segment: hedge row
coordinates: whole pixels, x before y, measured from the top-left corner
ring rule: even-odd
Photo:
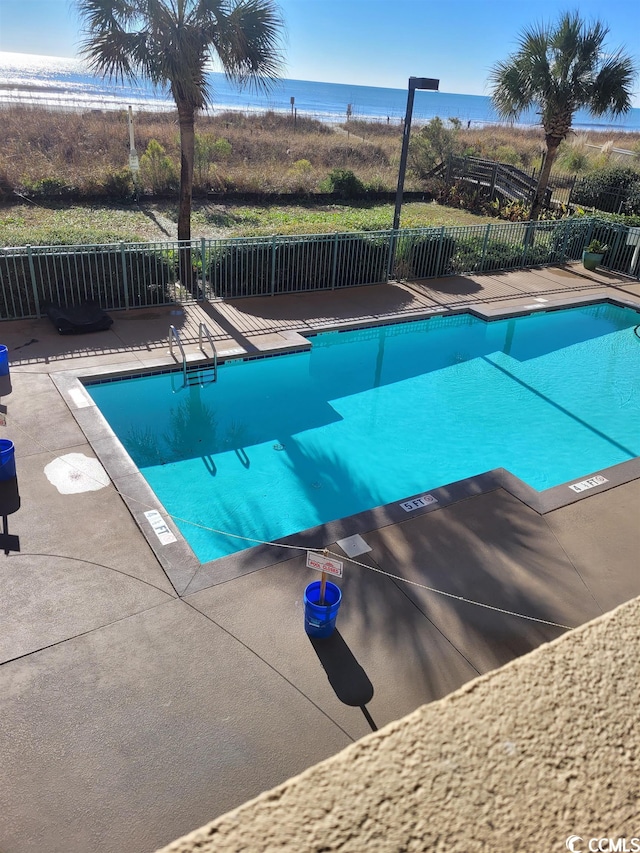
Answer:
[[[0,254],[0,319],[11,319],[36,315],[38,306],[42,311],[48,302],[64,306],[74,305],[87,301],[97,301],[103,308],[108,309],[164,304],[171,301],[171,285],[176,281],[174,261],[152,252],[136,251],[125,253],[124,260],[118,247],[110,250],[98,249],[88,252],[59,252],[55,254],[34,253],[31,257],[24,251],[14,254],[9,249]]]

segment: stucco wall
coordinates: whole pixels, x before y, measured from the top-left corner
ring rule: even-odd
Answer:
[[[566,838],[575,834],[574,850],[587,851],[592,838],[628,839],[640,836],[640,776],[638,766],[640,691],[640,599],[636,599],[518,660],[472,682],[439,702],[427,705],[271,791],[168,846],[163,853],[221,853],[263,851],[376,851],[566,851]]]

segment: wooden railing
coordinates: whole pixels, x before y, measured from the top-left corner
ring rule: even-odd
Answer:
[[[516,201],[523,201],[530,204],[533,200],[537,187],[538,181],[534,171],[530,174],[514,166],[480,158],[450,156],[441,174],[448,181],[460,180],[475,184],[486,189],[488,194],[491,198],[498,196]],[[545,205],[549,206],[552,192],[548,189],[545,195]]]

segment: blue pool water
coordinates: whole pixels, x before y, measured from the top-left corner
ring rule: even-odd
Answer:
[[[203,525],[257,539],[271,540],[502,466],[539,491],[640,455],[640,340],[633,334],[640,313],[605,304],[486,323],[467,314],[347,332],[331,332],[313,336],[311,352],[221,365],[217,383],[181,389],[181,374],[151,376],[92,385],[87,389],[168,512]],[[252,545],[177,521],[199,559],[204,562]]]

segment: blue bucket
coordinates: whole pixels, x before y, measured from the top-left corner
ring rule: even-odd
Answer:
[[[0,481],[8,480],[16,477],[15,454],[15,450],[13,442],[7,439],[0,439]]]
[[[321,581],[314,581],[306,587],[304,594],[305,616],[305,631],[309,637],[322,638],[330,636],[334,630],[342,596],[340,588],[327,580],[325,590],[324,605],[319,605]]]
[[[8,349],[6,345],[0,345],[0,376],[7,375],[9,374],[9,370]]]

